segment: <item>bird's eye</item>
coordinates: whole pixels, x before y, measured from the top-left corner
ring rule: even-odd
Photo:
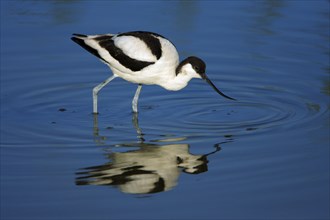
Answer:
[[[194,66],[194,69],[197,73],[199,71],[199,67],[198,66]]]

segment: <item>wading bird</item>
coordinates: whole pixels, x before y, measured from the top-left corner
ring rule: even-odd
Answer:
[[[98,85],[93,90],[93,113],[98,113],[98,104],[97,100],[99,91],[116,77],[120,77],[130,82],[139,84],[132,102],[132,106],[133,112],[138,113],[138,99],[141,91],[142,85],[158,85],[168,90],[176,91],[184,88],[192,78],[199,78],[204,80],[219,94],[228,99],[235,100],[221,92],[211,81],[207,76],[205,72],[206,66],[203,60],[194,56],[189,57],[180,62],[178,53],[174,45],[166,38],[156,33],[141,31],[134,31],[125,33],[113,34],[91,35],[73,34],[72,40],[91,53],[96,56],[107,65],[108,65],[114,74]]]

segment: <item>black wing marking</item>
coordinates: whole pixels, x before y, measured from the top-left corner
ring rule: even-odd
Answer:
[[[128,56],[119,48],[115,45],[113,40],[112,37],[106,36],[102,36],[94,39],[98,41],[98,42],[100,46],[108,51],[113,58],[117,60],[120,64],[133,71],[139,71],[148,66],[152,64],[154,64],[154,62],[142,61],[134,59]]]
[[[120,34],[117,36],[133,36],[138,38],[144,42],[148,47],[151,50],[152,54],[156,56],[157,60],[160,59],[160,58],[162,54],[162,49],[161,44],[158,38],[154,36],[158,36],[162,37],[160,35],[150,32],[136,31],[132,31],[134,32],[129,32]]]
[[[71,40],[72,40],[76,43],[78,44],[89,52],[96,56],[105,62],[108,63],[107,61],[100,56],[97,50],[91,47],[84,42],[84,40],[76,37],[72,37]],[[76,34],[74,34],[74,35],[82,37],[87,37],[86,35]]]
[[[119,62],[119,63],[132,71],[139,71],[148,66],[152,64],[154,64],[154,62],[142,61],[134,59],[128,56],[119,48],[115,45],[111,35],[102,35],[91,39],[96,41],[101,47],[108,51],[111,56]],[[84,39],[78,38],[81,37],[87,37],[87,35],[77,34],[73,34],[78,37],[72,37],[71,39],[89,52],[91,53],[105,62],[111,65],[111,63],[105,59],[100,55],[98,50],[90,46],[85,43]],[[154,38],[158,40],[159,44],[160,44],[159,40],[156,38]]]

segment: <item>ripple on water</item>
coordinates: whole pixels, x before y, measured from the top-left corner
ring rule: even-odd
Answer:
[[[315,104],[304,95],[303,90],[292,90],[285,88],[255,85],[247,80],[247,86],[242,86],[242,79],[237,79],[237,86],[241,89],[231,89],[236,93],[228,95],[235,97],[239,101],[233,101],[221,98],[207,89],[199,91],[191,90],[197,87],[195,85],[178,93],[167,92],[161,89],[146,89],[141,95],[141,99],[139,104],[141,129],[148,129],[150,134],[182,136],[216,136],[256,134],[268,132],[285,130],[302,126],[310,120],[327,111],[327,107]],[[39,89],[29,89],[29,87],[22,87],[16,91],[15,98],[13,102],[17,111],[25,111],[24,114],[28,113],[31,118],[43,118],[57,127],[62,122],[70,120],[73,125],[68,125],[74,132],[70,133],[81,139],[83,132],[76,128],[82,125],[88,128],[92,126],[93,117],[91,117],[91,83],[79,84],[63,84],[59,81],[49,81],[49,84],[33,85]],[[105,128],[109,126],[115,128],[110,132],[115,133],[118,129],[126,134],[125,130],[134,130],[130,119],[124,119],[131,114],[130,100],[134,93],[134,88],[124,84],[123,80],[113,83],[110,87],[103,90],[100,95],[100,104],[102,112],[99,116],[100,125]],[[34,130],[40,135],[42,131]],[[54,136],[59,136],[55,131]],[[223,88],[227,93],[228,89]],[[30,129],[29,133],[34,132]]]
[[[206,136],[231,134],[232,135],[241,135],[255,133],[261,133],[277,131],[284,131],[301,126],[326,111],[326,106],[318,106],[313,108],[309,107],[315,105],[309,100],[302,94],[298,94],[289,90],[279,88],[275,89],[270,87],[260,88],[256,86],[251,86],[239,92],[236,92],[235,97],[238,101],[223,100],[218,101],[217,97],[211,96],[203,92],[196,95],[183,95],[173,96],[175,95],[166,96],[148,97],[146,102],[154,103],[155,102],[162,104],[151,110],[150,116],[152,121],[159,125],[152,128],[170,132],[174,130],[188,134],[204,135]]]

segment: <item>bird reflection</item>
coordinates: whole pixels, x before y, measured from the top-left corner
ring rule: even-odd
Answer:
[[[172,143],[176,141],[181,141],[186,138],[178,138],[164,139],[157,141],[154,140],[150,143],[146,143],[141,129],[138,124],[138,117],[134,114],[132,120],[133,125],[137,131],[138,143],[132,143],[116,144],[116,147],[125,147],[130,149],[124,152],[112,152],[107,154],[108,162],[104,164],[83,168],[76,173],[76,185],[105,185],[117,187],[121,191],[125,193],[136,194],[145,194],[156,193],[171,190],[177,185],[178,178],[182,172],[189,174],[198,174],[208,171],[208,156],[221,150],[220,144],[216,144],[210,153],[196,155],[189,152],[190,145],[181,143],[173,144],[163,144],[167,141]],[[97,115],[94,119],[94,134],[98,144],[103,138],[99,136],[99,130],[97,126]]]
[[[111,162],[109,162],[98,166],[88,167],[83,169],[77,173],[76,184],[79,185],[108,185],[117,186],[121,191],[126,193],[143,194],[155,193],[169,190],[176,186],[181,171],[191,174],[197,174],[207,171],[207,156],[220,150],[220,146],[216,145],[216,149],[211,153],[202,155],[194,155],[189,152],[189,144],[172,144],[166,145],[144,144],[140,144],[137,150],[135,150],[124,152],[117,152],[107,155]]]

